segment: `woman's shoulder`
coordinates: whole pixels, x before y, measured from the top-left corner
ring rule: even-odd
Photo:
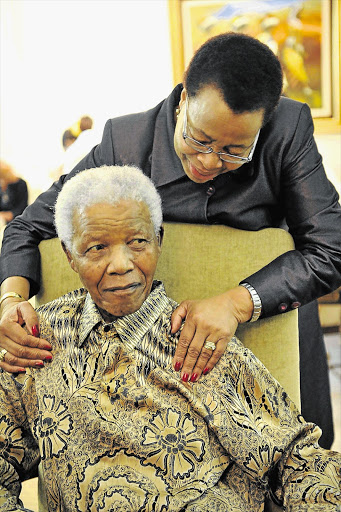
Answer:
[[[302,118],[308,122],[312,119],[310,107],[305,103],[304,103],[282,96],[269,122],[269,126],[275,127],[277,126],[289,128],[291,125],[294,130],[298,122]]]

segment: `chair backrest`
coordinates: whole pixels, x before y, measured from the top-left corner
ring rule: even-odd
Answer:
[[[215,295],[237,285],[241,280],[258,270],[283,253],[294,248],[293,238],[283,229],[271,228],[255,232],[245,231],[218,225],[209,226],[193,224],[175,223],[164,223],[165,233],[162,253],[157,267],[156,278],[163,280],[168,295],[179,302],[185,299],[198,299]],[[296,310],[254,323],[240,325],[236,333],[243,343],[251,349],[287,391],[298,407],[300,406],[299,371],[298,319]],[[36,305],[45,303],[81,286],[78,275],[72,271],[62,250],[58,238],[40,243],[42,270],[42,290],[36,298]]]

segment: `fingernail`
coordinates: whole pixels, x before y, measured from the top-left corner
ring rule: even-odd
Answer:
[[[44,361],[51,361],[52,359],[52,355],[46,355],[44,359],[46,360]]]
[[[179,371],[181,367],[181,362],[176,362],[175,367],[174,365],[175,371]]]
[[[39,331],[38,326],[34,325],[33,327],[32,325],[32,335],[35,337],[39,337]]]
[[[191,382],[195,382],[197,380],[198,376],[198,375],[199,374],[195,373],[191,376],[190,380]]]
[[[40,361],[36,361],[38,362],[35,362],[35,366],[38,367],[44,367],[44,363]]]
[[[48,347],[47,345],[43,347],[43,350],[46,350],[51,351],[52,349],[53,348],[49,345]]]
[[[185,382],[187,382],[189,378],[189,374],[185,373],[184,373],[182,377],[182,381]]]
[[[21,373],[26,373],[26,369],[24,368],[19,368],[18,372]]]
[[[209,373],[210,369],[209,368],[205,368],[203,372],[203,375],[207,375],[205,374]]]

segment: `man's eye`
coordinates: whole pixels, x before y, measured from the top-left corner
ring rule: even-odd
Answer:
[[[104,249],[105,246],[102,244],[98,244],[94,245],[88,248],[86,252],[98,252]]]
[[[141,248],[145,246],[148,242],[149,241],[143,238],[134,238],[136,239],[132,239],[129,243],[130,246],[134,248]]]

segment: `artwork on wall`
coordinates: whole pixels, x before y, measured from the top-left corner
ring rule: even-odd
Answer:
[[[284,95],[294,99],[308,103],[315,118],[321,117],[326,118],[333,116],[332,88],[332,53],[331,48],[332,18],[331,13],[333,0],[170,0],[170,4],[178,4],[177,17],[171,11],[171,31],[177,22],[181,43],[181,56],[179,46],[173,57],[174,74],[176,81],[181,81],[183,72],[196,49],[211,36],[230,31],[244,33],[257,38],[269,46],[280,59],[284,73]]]

